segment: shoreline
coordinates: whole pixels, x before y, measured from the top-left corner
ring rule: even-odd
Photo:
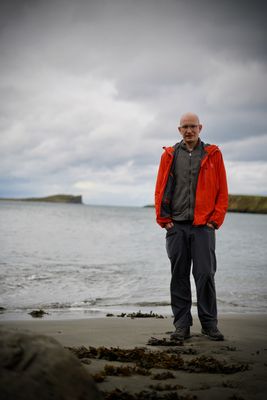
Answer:
[[[2,308],[0,308],[0,323],[11,322],[23,322],[25,321],[30,322],[34,320],[45,321],[52,321],[56,322],[65,321],[75,321],[91,319],[111,318],[126,319],[130,318],[129,314],[141,312],[146,314],[153,313],[164,318],[172,318],[172,312],[169,305],[168,307],[153,307],[122,308],[116,309],[112,308],[96,309],[62,309],[36,308],[29,308],[21,310],[13,310]],[[217,313],[224,318],[235,316],[240,317],[245,316],[263,316],[267,318],[267,310],[265,313],[261,310],[256,311],[252,310],[242,311],[233,309],[233,311],[222,311]],[[36,311],[44,311],[43,316],[39,317],[34,317],[29,314]],[[191,314],[192,312],[193,319],[197,319],[197,308],[192,306]]]
[[[185,341],[183,346],[148,346],[148,340],[152,337],[160,339],[169,338],[169,333],[173,331],[172,318],[168,317],[163,319],[151,318],[124,318],[112,317],[79,319],[75,320],[54,320],[36,319],[20,321],[0,321],[0,327],[18,330],[28,330],[35,333],[51,336],[57,340],[64,346],[75,348],[82,346],[100,348],[98,347],[127,349],[144,348],[148,351],[163,351],[165,355],[170,351],[179,351],[185,363],[193,363],[199,360],[211,363],[217,362],[226,363],[230,366],[247,366],[242,370],[232,373],[203,372],[152,368],[149,376],[142,376],[134,374],[130,376],[106,376],[103,382],[97,384],[101,391],[111,391],[116,388],[131,393],[138,393],[144,390],[152,390],[151,386],[159,384],[171,388],[177,386],[177,393],[182,396],[196,396],[199,400],[213,399],[220,400],[233,398],[244,399],[265,399],[267,394],[266,374],[267,370],[267,314],[220,314],[218,327],[225,336],[225,341],[219,342],[211,341],[200,333],[201,328],[197,317],[194,317],[194,324],[191,328],[191,338]],[[130,363],[87,358],[85,368],[93,375],[102,371],[105,365],[112,365],[116,367],[124,365],[134,365]],[[161,381],[154,381],[152,375],[163,371],[172,373],[174,378]],[[167,393],[158,387],[157,394]]]

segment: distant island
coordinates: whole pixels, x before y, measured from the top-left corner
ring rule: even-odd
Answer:
[[[82,197],[81,195],[73,196],[75,195],[58,194],[57,195],[53,195],[44,197],[21,198],[0,198],[0,201],[22,201],[41,202],[64,203],[82,204]]]
[[[228,212],[252,213],[265,214],[267,214],[267,196],[263,196],[243,195],[231,195],[230,193],[229,197],[229,201]],[[152,205],[148,205],[144,207],[155,207]]]

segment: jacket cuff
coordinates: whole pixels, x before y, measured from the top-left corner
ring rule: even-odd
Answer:
[[[208,221],[209,224],[213,225],[214,229],[218,229],[218,224],[214,221]]]
[[[172,219],[170,218],[159,218],[155,220],[157,221],[157,223],[163,228],[164,228],[166,224],[172,222]]]

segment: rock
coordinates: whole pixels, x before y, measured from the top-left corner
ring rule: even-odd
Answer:
[[[8,330],[2,327],[0,330],[0,387],[1,399],[6,400],[96,400],[102,400],[102,397],[91,377],[78,359],[67,350],[62,347],[56,340],[50,337],[42,335],[37,335],[23,331]]]

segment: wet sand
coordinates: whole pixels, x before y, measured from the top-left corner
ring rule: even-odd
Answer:
[[[181,399],[191,399],[196,398],[201,400],[212,399],[248,399],[266,399],[267,392],[267,315],[231,315],[220,316],[219,327],[225,336],[225,342],[214,342],[200,334],[200,325],[196,318],[191,329],[191,338],[185,341],[183,346],[151,346],[147,344],[151,337],[169,340],[169,334],[173,329],[171,318],[158,319],[154,318],[127,318],[111,317],[75,320],[57,320],[33,319],[29,321],[1,321],[0,326],[26,330],[51,336],[58,340],[65,347],[77,348],[83,346],[88,348],[92,346],[97,349],[102,346],[109,349],[113,347],[124,349],[146,348],[146,352],[163,352],[159,357],[164,359],[164,354],[180,357],[182,367],[166,368],[163,366],[159,369],[155,363],[153,367],[146,368],[149,375],[139,375],[134,370],[130,376],[110,376],[107,367],[103,375],[105,365],[116,367],[121,366],[142,367],[142,361],[109,361],[108,350],[102,351],[101,357],[85,356],[80,353],[81,360],[88,371],[93,375],[99,374],[104,377],[104,381],[97,383],[100,390],[104,392],[110,392],[116,389],[134,394],[144,391],[155,391],[155,398],[160,398],[171,391],[177,393]],[[166,379],[154,380],[155,375],[163,372],[169,372],[174,376]],[[121,373],[115,370],[116,375]]]

